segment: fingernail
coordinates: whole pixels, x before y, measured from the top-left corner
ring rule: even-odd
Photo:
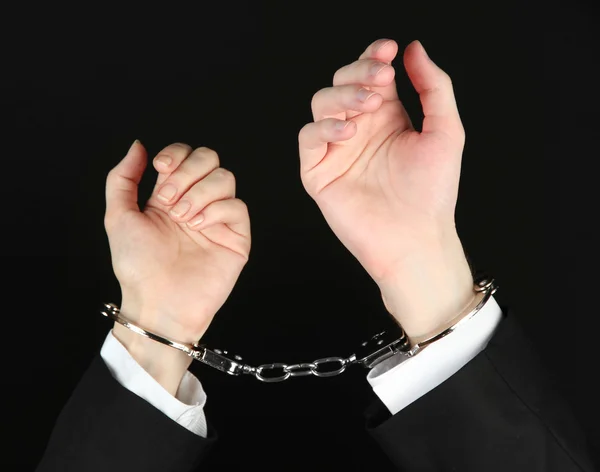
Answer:
[[[392,41],[393,40],[387,39],[381,39],[379,43],[375,46],[373,52],[376,52],[383,48],[386,45]]]
[[[364,88],[361,88],[357,93],[357,98],[362,102],[366,102],[371,96],[375,94],[375,92],[373,92]]]
[[[193,227],[197,226],[204,221],[204,217],[201,213],[190,220],[187,224],[189,227]]]
[[[177,192],[177,190],[174,185],[170,184],[167,184],[162,187],[157,196],[164,202],[166,203],[170,201],[175,195]]]
[[[167,167],[171,164],[172,160],[172,158],[168,156],[160,156],[155,159],[156,164],[161,166],[163,167]]]
[[[134,148],[136,144],[141,144],[139,140],[137,139],[135,140],[134,141],[130,147],[128,152],[129,152]]]
[[[388,67],[388,64],[378,62],[378,63],[373,64],[370,69],[370,73],[373,77],[374,76],[378,75],[381,71],[387,67]]]
[[[178,217],[182,217],[189,211],[191,207],[191,203],[186,200],[180,200],[170,211],[174,216]]]
[[[345,129],[350,123],[350,121],[337,121],[334,126],[336,130],[341,131]]]

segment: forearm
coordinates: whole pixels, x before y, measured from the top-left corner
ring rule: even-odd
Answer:
[[[381,289],[382,297],[386,307],[406,332],[412,344],[436,334],[468,313],[474,301],[473,276],[459,238],[452,229],[446,234],[422,243],[419,250],[413,251],[401,261],[397,261],[383,277],[376,281]]]

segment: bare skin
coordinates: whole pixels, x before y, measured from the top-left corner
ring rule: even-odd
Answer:
[[[383,39],[372,43],[356,62],[343,67],[334,74],[333,86],[319,90],[312,99],[313,122],[306,125],[299,134],[302,181],[307,191],[317,203],[332,230],[378,284],[387,308],[414,341],[434,332],[464,309],[473,299],[473,278],[455,227],[454,214],[457,198],[462,154],[465,137],[449,77],[429,59],[422,45],[416,41],[407,46],[404,55],[405,69],[415,89],[419,93],[425,117],[421,133],[415,130],[398,96],[394,79],[395,71],[391,63],[399,50],[396,41]]]
[[[416,132],[397,94],[392,63],[399,49],[394,40],[380,40],[370,45],[357,61],[336,71],[332,85],[317,92],[312,101],[313,120],[298,133],[302,183],[310,196],[315,200],[333,231],[379,286],[386,307],[414,342],[442,330],[474,301],[472,274],[456,229],[454,217],[465,136],[448,75],[430,60],[419,41],[408,45],[403,58],[406,71],[420,97],[425,117],[421,132]],[[105,227],[109,239],[113,268],[122,290],[121,314],[145,328],[182,343],[198,342],[233,288],[249,256],[251,238],[248,212],[245,204],[235,197],[235,178],[221,167],[216,153],[208,148],[193,149],[180,142],[167,147],[152,160],[159,177],[152,195],[143,211],[137,204],[137,188],[148,161],[144,147],[137,141],[107,177]],[[191,360],[185,354],[138,336],[117,324],[112,331],[139,363],[174,396]],[[169,188],[176,192],[167,200],[160,195]]]
[[[110,246],[114,271],[122,290],[121,314],[129,320],[150,331],[180,342],[193,343],[201,338],[216,313],[226,300],[248,259],[251,239],[249,218],[246,205],[235,197],[235,179],[232,173],[220,167],[217,153],[207,148],[192,149],[184,144],[174,144],[161,151],[152,161],[158,173],[155,189],[142,212],[137,205],[137,187],[146,166],[146,151],[139,142],[135,142],[126,157],[108,174],[106,190],[107,205],[105,224]],[[191,359],[182,353],[142,337],[117,324],[112,331],[142,366],[171,393],[175,393]],[[168,199],[161,196],[161,191],[175,189],[175,194]]]

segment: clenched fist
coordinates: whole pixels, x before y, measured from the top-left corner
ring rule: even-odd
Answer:
[[[246,205],[235,197],[235,178],[231,172],[221,168],[217,153],[207,148],[192,149],[184,144],[172,144],[161,151],[152,162],[159,175],[154,190],[143,211],[138,207],[137,196],[138,185],[146,166],[147,156],[144,147],[136,140],[125,157],[108,175],[106,186],[106,203],[105,226],[110,246],[113,268],[122,290],[121,314],[127,319],[150,331],[176,341],[187,343],[197,342],[207,329],[213,317],[226,300],[248,259],[250,248],[250,223]],[[142,366],[171,392],[175,392],[183,374],[189,365],[190,358],[177,351],[144,338],[116,324],[112,331]]]

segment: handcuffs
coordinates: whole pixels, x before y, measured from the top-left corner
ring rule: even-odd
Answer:
[[[204,345],[179,343],[148,331],[132,323],[121,316],[119,307],[112,303],[104,303],[100,313],[140,335],[186,353],[190,357],[220,371],[236,376],[244,374],[254,375],[261,382],[280,382],[289,378],[313,375],[317,377],[331,377],[341,374],[351,365],[360,365],[368,369],[400,352],[409,357],[414,356],[428,345],[446,336],[464,324],[479,312],[498,288],[493,278],[482,275],[474,279],[474,292],[483,292],[483,297],[471,311],[455,323],[439,333],[411,346],[408,338],[401,326],[399,335],[384,331],[380,332],[361,344],[354,354],[347,357],[326,357],[311,362],[292,364],[278,363],[264,364],[256,367],[243,363],[241,356],[233,355],[219,349],[211,349]]]

